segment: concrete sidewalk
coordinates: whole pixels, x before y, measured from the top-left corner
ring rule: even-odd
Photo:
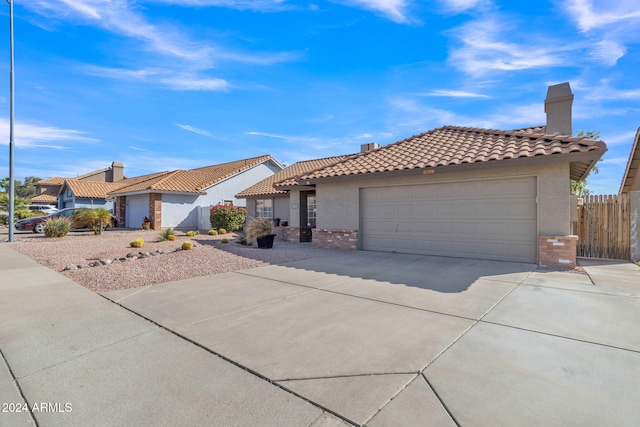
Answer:
[[[62,276],[0,245],[0,326],[0,350],[5,361],[0,363],[0,402],[7,405],[0,414],[0,426],[36,425],[93,426],[155,425],[187,426],[202,425],[339,425],[339,421],[317,407],[175,335],[105,299]],[[23,411],[25,404],[36,412]]]
[[[322,426],[351,424],[377,426],[416,425],[475,425],[564,426],[639,425],[640,419],[637,391],[640,378],[640,300],[635,290],[594,285],[588,275],[538,270],[529,264],[367,252],[323,251],[311,259],[133,289],[105,293],[104,298],[0,245],[0,323],[0,348],[9,368],[0,373],[0,395],[5,401],[72,404],[72,411],[38,412],[32,414],[40,425],[255,425]],[[29,414],[1,414],[0,425],[33,422]]]

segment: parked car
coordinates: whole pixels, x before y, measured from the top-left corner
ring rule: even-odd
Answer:
[[[48,214],[57,212],[58,210],[55,206],[49,205],[29,205],[28,208],[30,211],[48,215]]]
[[[65,208],[45,216],[33,217],[21,220],[16,222],[15,226],[16,230],[25,231],[31,230],[35,233],[40,233],[44,232],[44,223],[48,218],[64,217],[73,221],[73,229],[84,229],[89,227],[89,223],[83,222],[74,215],[79,211],[90,209],[88,208]],[[117,227],[117,220],[112,215],[105,228],[105,229]]]

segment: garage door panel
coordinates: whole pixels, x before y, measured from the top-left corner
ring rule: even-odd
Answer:
[[[537,254],[537,228],[536,181],[535,176],[511,179],[417,185],[398,187],[392,192],[388,186],[383,190],[366,188],[362,190],[362,247],[366,250],[390,251],[476,258],[535,262]],[[370,194],[393,194],[392,198],[382,202],[374,200]],[[374,224],[370,220],[374,218],[380,220]]]

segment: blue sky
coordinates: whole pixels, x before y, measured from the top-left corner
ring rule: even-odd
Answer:
[[[255,0],[15,0],[16,102],[15,172],[18,180],[28,176],[74,176],[109,166],[113,160],[124,162],[126,176],[214,164],[268,153],[288,165],[300,160],[357,152],[360,144],[374,141],[384,145],[443,125],[511,129],[545,124],[543,103],[548,85],[569,81],[574,93],[574,130],[598,130],[609,149],[600,165],[600,173],[589,178],[589,188],[596,193],[617,193],[636,130],[640,125],[640,0],[598,0],[507,1],[487,0],[341,0],[319,1]],[[0,67],[6,80],[0,91],[0,177],[8,176],[9,68],[8,33],[8,4],[0,4]]]

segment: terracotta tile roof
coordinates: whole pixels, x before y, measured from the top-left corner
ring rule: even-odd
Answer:
[[[31,198],[30,199],[31,202],[44,202],[48,203],[57,201],[57,191],[54,193],[42,193],[39,195],[35,196]]]
[[[110,170],[111,169],[110,167],[106,167],[106,168],[101,169],[86,173],[82,175],[80,175],[74,178],[74,179],[81,180],[85,178],[105,172]]]
[[[60,177],[52,177],[39,181],[34,184],[35,186],[42,185],[62,185],[66,178]]]
[[[619,192],[621,194],[640,190],[640,180],[638,177],[640,170],[640,128],[638,128],[624,174]]]
[[[118,195],[136,192],[151,192],[155,191],[205,194],[204,190],[214,184],[238,173],[270,160],[277,163],[269,154],[257,157],[189,170],[178,170],[160,173],[150,179],[132,184],[133,185],[126,185],[110,193],[110,195]]]
[[[122,186],[121,181],[116,183],[112,183],[71,179],[67,179],[61,188],[67,187],[71,190],[75,197],[82,198],[93,198],[91,199],[107,198],[109,192],[113,191]]]
[[[295,178],[303,174],[308,173],[320,168],[328,166],[349,157],[345,155],[297,162],[260,182],[238,193],[235,197],[244,198],[254,196],[265,196],[281,194],[286,194],[287,190],[278,187],[298,185]]]
[[[494,161],[583,153],[592,153],[592,158],[572,164],[571,179],[580,179],[588,173],[590,167],[606,150],[606,145],[601,141],[592,141],[582,137],[573,137],[554,134],[535,133],[529,130],[505,131],[449,126],[422,133],[366,153],[362,153],[311,173],[303,175],[300,179],[307,180],[344,176],[350,176],[406,170],[418,170],[465,164],[487,164]]]

